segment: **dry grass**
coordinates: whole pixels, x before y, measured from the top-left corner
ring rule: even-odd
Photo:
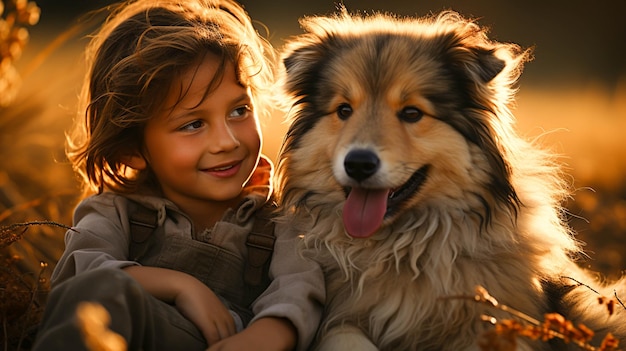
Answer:
[[[486,305],[493,309],[504,312],[510,318],[499,318],[486,314],[481,316],[481,320],[494,326],[479,337],[477,343],[481,351],[516,351],[519,339],[539,340],[544,343],[557,339],[566,344],[572,344],[585,351],[620,351],[620,341],[614,337],[610,331],[602,335],[598,345],[592,344],[596,333],[583,324],[576,325],[558,313],[546,313],[543,320],[538,320],[510,306],[502,304],[482,286],[477,286],[473,295],[450,296],[442,297],[442,301],[454,299],[468,300]],[[626,306],[618,296],[610,297],[603,296],[590,286],[569,277],[560,277],[564,280],[568,280],[576,286],[583,286],[598,295],[598,304],[606,308],[607,318],[614,318],[615,308],[626,309]]]
[[[610,332],[604,335],[599,345],[595,345],[591,343],[595,335],[594,331],[582,324],[575,325],[558,313],[546,313],[542,322],[506,305],[500,304],[485,288],[478,286],[473,296],[458,297],[472,300],[478,303],[483,303],[491,307],[508,313],[512,318],[498,319],[492,316],[485,315],[481,318],[486,322],[493,324],[494,328],[484,333],[478,341],[478,345],[482,351],[514,351],[517,347],[517,339],[524,338],[546,342],[558,339],[567,344],[573,344],[586,351],[619,351],[619,342]],[[614,300],[600,297],[599,303],[607,306],[607,316],[611,317],[613,313]]]

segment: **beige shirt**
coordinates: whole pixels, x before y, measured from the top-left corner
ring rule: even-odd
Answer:
[[[207,261],[196,255],[191,246],[207,245],[219,247],[236,262],[243,263],[247,256],[246,239],[252,227],[255,212],[267,202],[271,188],[266,172],[270,172],[271,168],[261,167],[254,178],[266,183],[253,182],[246,190],[247,195],[238,207],[227,211],[211,230],[195,233],[191,220],[170,201],[160,197],[144,195],[129,195],[107,192],[87,198],[80,203],[74,213],[74,227],[66,233],[65,240],[66,248],[51,277],[53,286],[81,272],[103,267],[115,268],[144,264],[186,271],[204,282],[213,289],[223,289],[227,299],[230,291],[239,289],[239,276],[226,286],[213,286],[214,278],[194,275],[200,270],[209,271]],[[263,317],[282,317],[292,321],[298,332],[298,350],[306,350],[318,328],[325,299],[324,279],[321,268],[316,263],[302,258],[297,251],[299,240],[298,234],[277,224],[275,232],[276,240],[269,270],[269,275],[272,281],[267,289],[252,303],[253,321]],[[129,258],[130,236],[129,214],[137,204],[157,212],[157,223],[162,242],[156,249],[147,251],[145,259],[134,261]],[[240,275],[241,270],[236,268],[224,273]],[[199,263],[204,263],[204,268],[199,267]]]

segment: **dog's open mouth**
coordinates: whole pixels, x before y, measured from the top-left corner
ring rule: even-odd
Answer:
[[[385,217],[391,215],[405,202],[417,192],[419,191],[427,176],[430,165],[425,165],[416,171],[401,187],[393,189],[372,189],[356,187],[346,189],[347,196],[343,210],[343,215],[344,227],[349,235],[356,238],[365,238],[371,236],[382,224]]]

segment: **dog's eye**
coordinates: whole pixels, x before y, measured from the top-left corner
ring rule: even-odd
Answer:
[[[408,122],[416,122],[420,120],[423,116],[425,114],[419,109],[415,107],[411,106],[403,108],[399,113],[398,111],[398,117],[402,120]]]
[[[351,106],[350,105],[346,103],[341,103],[337,108],[336,112],[339,118],[344,120],[348,118],[353,114],[353,110]]]

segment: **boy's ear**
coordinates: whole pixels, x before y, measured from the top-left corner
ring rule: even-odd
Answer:
[[[122,156],[122,160],[121,158],[122,163],[131,168],[137,170],[143,170],[147,168],[147,162],[144,157],[140,154],[139,153],[135,153],[131,155],[126,155]]]

